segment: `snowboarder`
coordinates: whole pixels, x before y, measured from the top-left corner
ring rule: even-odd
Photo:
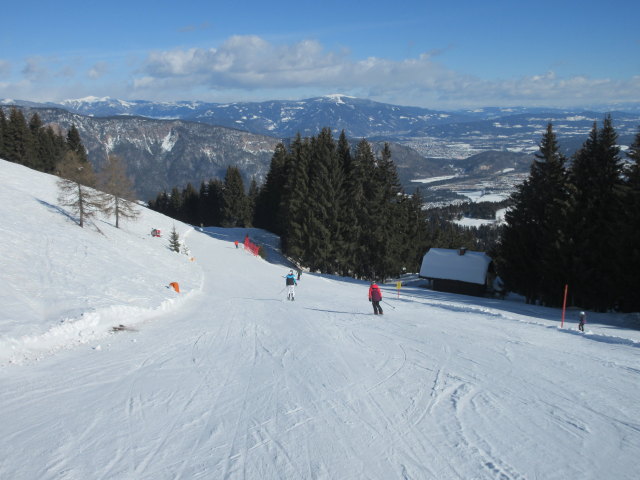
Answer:
[[[370,302],[372,303],[375,315],[383,315],[383,311],[380,306],[380,302],[382,299],[382,294],[380,289],[378,285],[373,281],[372,281],[369,289],[368,296]]]
[[[584,325],[586,322],[586,315],[584,311],[581,311],[579,317],[579,325],[578,327],[580,331],[584,332]]]
[[[288,275],[285,277],[286,281],[286,286],[288,290],[287,295],[287,299],[293,301],[295,300],[295,287],[297,284],[296,279],[294,275],[293,270],[290,270]]]
[[[239,244],[238,240],[235,240],[234,245],[235,243],[235,248],[237,249],[239,248]]]

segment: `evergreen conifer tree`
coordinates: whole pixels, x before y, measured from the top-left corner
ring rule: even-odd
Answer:
[[[29,167],[40,171],[44,171],[44,153],[41,149],[41,131],[43,127],[42,121],[36,111],[29,120],[28,124],[30,135],[29,140],[30,146],[30,155],[25,165]]]
[[[47,126],[40,129],[38,133],[37,148],[37,155],[39,159],[39,167],[43,172],[50,173],[54,172],[58,163],[63,160],[66,149],[64,138],[56,134],[51,126]]]
[[[172,230],[169,237],[169,249],[177,253],[180,253],[181,249],[181,244],[179,234],[177,233],[175,225],[173,225]]]
[[[223,195],[224,189],[224,183],[218,178],[210,180],[207,190],[207,218],[209,222],[208,225],[220,226],[222,222],[222,211],[224,203]]]
[[[6,160],[30,167],[32,167],[33,157],[33,145],[32,136],[27,124],[24,116],[21,110],[12,106],[6,127],[5,136],[5,148]]]
[[[169,196],[165,190],[157,195],[155,199],[150,200],[148,203],[148,208],[161,213],[168,215],[169,207]]]
[[[336,150],[336,146],[329,128],[324,128],[319,135],[311,140],[311,150],[309,182],[308,208],[309,248],[307,252],[311,268],[325,272],[334,273],[338,270],[337,261],[341,254],[336,247],[339,243],[342,235],[341,226],[338,220],[338,215],[343,193],[343,180],[341,167]]]
[[[618,293],[617,284],[621,266],[619,228],[622,221],[618,216],[621,212],[622,188],[622,166],[616,133],[613,127],[611,117],[606,115],[601,131],[594,125],[588,139],[576,154],[570,172],[571,181],[575,191],[575,203],[571,217],[573,232],[572,289],[574,302],[584,308],[591,308],[603,311],[615,304]]]
[[[247,205],[247,200],[241,175],[239,169],[233,166],[229,166],[225,175],[223,196],[222,227],[243,227],[247,225],[249,216]]]
[[[357,188],[362,189],[357,194],[361,200],[357,212],[358,224],[360,228],[359,240],[356,252],[356,260],[354,268],[357,277],[372,279],[376,278],[376,266],[373,261],[373,256],[378,254],[377,249],[378,243],[381,233],[381,221],[380,198],[381,193],[376,182],[375,172],[376,164],[374,153],[368,141],[362,139],[356,146],[354,157],[353,174],[358,183]]]
[[[180,191],[177,187],[173,187],[169,195],[169,201],[167,210],[166,214],[172,218],[177,219],[182,219],[183,210],[182,205],[182,195]]]
[[[69,130],[67,134],[67,143],[68,149],[76,154],[78,158],[81,162],[86,162],[88,161],[86,149],[82,143],[79,131],[78,130],[75,125],[72,125]]]
[[[539,240],[541,244],[539,295],[543,303],[550,306],[558,306],[562,304],[564,287],[569,280],[571,268],[571,250],[573,246],[568,225],[570,211],[572,207],[572,191],[567,179],[567,171],[565,167],[566,159],[560,152],[558,142],[550,122],[540,144],[540,150],[532,166],[531,174],[534,183],[539,184],[534,215],[539,215],[540,221]]]
[[[376,166],[375,175],[380,193],[380,231],[377,250],[375,253],[377,277],[381,280],[389,276],[399,274],[403,259],[401,258],[402,244],[406,239],[401,235],[405,226],[403,222],[405,219],[399,203],[401,191],[396,169],[391,157],[391,152],[389,144],[385,143]]]
[[[264,185],[262,186],[258,195],[254,209],[253,224],[260,228],[266,229],[278,234],[282,234],[282,225],[280,209],[282,196],[286,179],[285,170],[285,165],[287,161],[287,151],[285,145],[279,142],[274,151]]]
[[[311,269],[326,272],[330,271],[331,263],[331,222],[330,201],[329,196],[332,192],[329,169],[331,162],[331,157],[335,151],[330,132],[324,129],[318,137],[312,137],[311,144],[309,178],[309,194],[307,216],[308,230],[307,234],[309,243],[305,259]]]
[[[283,236],[282,247],[284,252],[298,264],[303,263],[309,250],[308,202],[314,200],[309,198],[309,171],[311,147],[308,139],[303,140],[299,133],[292,143],[285,164],[286,178],[283,187],[283,192],[279,209],[281,213],[283,228]]]
[[[398,247],[398,257],[402,271],[406,268],[408,272],[418,272],[424,255],[428,249],[425,213],[423,209],[423,199],[419,188],[413,195],[408,196],[402,195],[398,204],[399,211],[397,216],[400,220],[397,234],[401,241]]]
[[[198,225],[198,217],[199,197],[198,193],[190,182],[189,182],[181,194],[182,200],[181,199],[182,211],[181,220],[189,224],[194,225]]]
[[[506,225],[502,230],[498,261],[500,274],[505,281],[508,288],[524,295],[528,303],[541,300],[549,304],[556,304],[562,300],[562,284],[568,279],[566,250],[567,241],[564,231],[567,213],[566,209],[569,196],[563,157],[559,152],[557,140],[551,124],[549,124],[540,144],[540,150],[532,164],[529,176],[518,188],[512,196],[513,206],[505,215]]]
[[[247,226],[253,226],[253,222],[252,222],[257,199],[259,194],[259,189],[255,177],[252,177],[250,184],[249,189],[247,196],[247,203],[248,217],[249,221]]]
[[[8,157],[6,151],[7,121],[6,116],[4,111],[0,106],[0,159],[7,159]]]
[[[363,203],[362,172],[358,169],[355,161],[352,156],[349,142],[343,129],[337,143],[337,152],[343,176],[343,194],[339,208],[339,220],[342,230],[341,243],[338,247],[340,251],[339,273],[344,276],[352,274],[355,270],[361,234],[361,228],[357,211]]]
[[[627,169],[624,195],[625,215],[621,216],[624,222],[619,228],[618,235],[622,242],[620,249],[621,257],[621,271],[618,281],[620,302],[618,306],[624,312],[640,312],[640,277],[638,273],[640,269],[640,147],[640,130],[626,154],[631,162]]]

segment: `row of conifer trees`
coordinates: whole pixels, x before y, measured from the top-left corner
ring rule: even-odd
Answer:
[[[54,173],[57,165],[62,161],[68,152],[72,152],[82,161],[87,161],[86,151],[81,141],[80,135],[76,127],[72,126],[65,135],[61,131],[57,131],[50,125],[44,126],[37,112],[32,114],[28,122],[20,108],[12,107],[7,115],[4,109],[0,108],[0,158],[29,167],[33,169],[47,173]]]
[[[419,198],[402,194],[388,146],[377,159],[367,141],[359,142],[353,156],[344,132],[336,144],[330,129],[325,128],[315,137],[302,139],[299,134],[288,147],[281,143],[276,147],[265,182],[259,188],[253,180],[246,195],[240,171],[235,167],[228,167],[224,181],[215,179],[201,185],[199,193],[189,184],[182,192],[175,188],[168,195],[165,191],[148,204],[151,208],[191,223],[232,227],[256,226],[280,234],[283,252],[298,264],[315,271],[371,278],[399,274],[404,267],[415,265],[424,247],[416,237],[406,242],[409,228],[415,229],[424,222]]]
[[[524,295],[528,302],[560,307],[564,300],[565,284],[568,288],[568,304],[601,311],[614,308],[626,311],[640,311],[640,150],[640,132],[626,154],[630,162],[625,163],[610,116],[606,116],[600,129],[595,122],[586,143],[569,159],[561,154],[552,125],[548,125],[527,179],[512,196],[514,206],[506,215],[506,224],[501,233],[498,248],[498,269],[508,288]]]
[[[229,227],[255,226],[280,235],[283,252],[298,264],[315,271],[367,278],[386,278],[407,271],[418,271],[423,254],[432,245],[448,248],[474,244],[473,233],[436,217],[432,218],[423,210],[420,192],[407,196],[401,189],[388,144],[377,156],[367,140],[362,140],[353,148],[344,133],[335,141],[330,129],[325,127],[316,137],[303,138],[299,135],[288,145],[281,143],[275,149],[265,182],[259,187],[253,179],[246,194],[240,172],[236,167],[228,167],[224,181],[215,179],[202,183],[198,192],[190,184],[182,190],[175,188],[169,193],[163,192],[148,204],[151,208],[188,223]]]
[[[376,156],[367,140],[361,140],[352,152],[344,131],[336,143],[329,128],[325,128],[315,137],[303,139],[298,135],[287,149],[283,144],[276,148],[266,180],[255,201],[255,225],[280,234],[283,251],[296,262],[316,271],[366,278],[385,278],[398,275],[407,267],[413,268],[425,252],[424,219],[420,194],[405,195],[401,188],[388,144]]]

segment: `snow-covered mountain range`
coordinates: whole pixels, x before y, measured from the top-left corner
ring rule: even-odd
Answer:
[[[520,107],[499,108],[493,107],[469,110],[441,111],[417,107],[393,105],[342,95],[330,95],[295,101],[279,100],[260,102],[211,103],[186,101],[178,102],[127,101],[103,97],[92,97],[63,101],[58,104],[38,104],[31,102],[15,102],[30,107],[46,106],[62,108],[83,115],[99,117],[118,115],[130,115],[161,119],[180,119],[245,130],[249,132],[283,138],[293,138],[298,132],[303,136],[311,136],[328,126],[339,132],[343,129],[349,138],[384,139],[404,144],[417,149],[424,157],[454,159],[467,158],[473,154],[489,150],[504,151],[530,151],[535,148],[543,129],[548,122],[553,122],[560,139],[565,141],[567,148],[573,148],[575,142],[570,141],[574,136],[583,137],[595,121],[601,121],[605,113],[612,113],[622,144],[626,144],[626,138],[636,132],[640,123],[640,104],[613,105],[596,110],[584,108],[563,109]],[[4,105],[12,102],[4,99]]]
[[[0,101],[0,106],[19,105],[30,111],[37,111],[48,121],[67,128],[73,123],[77,125],[94,164],[99,165],[109,153],[117,153],[124,158],[136,180],[137,191],[145,201],[165,189],[191,182],[195,185],[214,176],[220,176],[228,164],[239,166],[247,181],[254,176],[259,182],[265,178],[274,144],[297,135],[312,136],[328,125],[338,134],[343,129],[351,141],[366,137],[378,150],[384,141],[391,142],[393,158],[398,169],[401,182],[409,192],[426,182],[441,193],[430,195],[451,200],[464,197],[454,193],[472,190],[488,190],[492,193],[508,194],[525,176],[547,123],[552,121],[562,149],[569,156],[581,146],[595,122],[601,122],[607,110],[611,113],[621,146],[628,147],[640,127],[640,104],[610,106],[627,110],[550,109],[517,107],[511,108],[489,108],[447,112],[416,107],[392,105],[341,95],[332,95],[304,100],[230,103],[125,101],[116,99],[91,97],[48,104],[9,100]],[[449,180],[432,183],[429,179],[441,177]],[[226,143],[217,141],[226,136]]]

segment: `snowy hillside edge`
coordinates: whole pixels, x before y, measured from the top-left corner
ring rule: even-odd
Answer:
[[[23,166],[0,160],[0,169],[3,187],[0,191],[0,202],[4,207],[0,230],[3,240],[0,301],[4,311],[0,319],[0,365],[38,359],[59,350],[105,338],[121,323],[133,327],[163,312],[177,308],[202,289],[202,271],[187,255],[169,251],[168,236],[174,226],[182,241],[187,243],[192,227],[143,208],[141,217],[136,222],[127,222],[119,229],[115,229],[113,219],[97,218],[95,224],[80,228],[73,217],[56,205],[57,194],[55,177],[30,170]],[[164,236],[156,239],[150,235],[151,228],[159,228]],[[169,282],[179,282],[181,294],[169,287]]]

